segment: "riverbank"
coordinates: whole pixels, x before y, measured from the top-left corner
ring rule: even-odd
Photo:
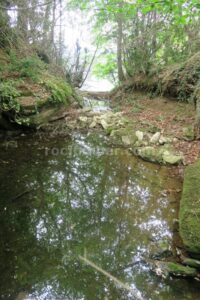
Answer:
[[[185,139],[184,134],[180,129],[182,123],[181,115],[183,112],[183,107],[176,103],[180,113],[178,121],[176,124],[179,135],[174,136],[170,130],[172,124],[167,121],[170,116],[170,103],[163,99],[163,105],[169,108],[165,110],[162,117],[156,119],[151,116],[159,109],[155,105],[157,99],[145,99],[141,100],[144,107],[141,111],[131,111],[130,106],[135,104],[125,103],[116,105],[115,100],[105,100],[108,95],[104,94],[104,100],[100,100],[97,93],[95,97],[98,101],[91,99],[88,103],[92,105],[95,103],[94,107],[74,108],[72,107],[64,108],[57,113],[52,115],[48,122],[41,125],[37,134],[43,139],[50,139],[55,140],[60,137],[65,138],[71,136],[74,132],[93,133],[97,135],[104,135],[108,144],[114,148],[118,147],[126,149],[133,155],[141,158],[146,161],[152,162],[160,165],[175,166],[171,174],[172,178],[177,174],[178,176],[183,175],[184,165],[186,164],[184,155],[177,146],[181,139]],[[181,264],[182,260],[176,249],[174,253],[168,251],[169,245],[165,244],[151,256],[155,259],[149,261],[149,257],[147,260],[154,272],[163,277],[172,275],[175,276],[185,276],[198,277],[198,271],[194,268],[190,270],[190,265],[184,268]],[[180,240],[176,246],[184,255],[184,259],[188,257]],[[4,146],[9,147],[17,146],[11,141],[7,141]],[[188,115],[192,114],[192,106],[190,109]],[[192,143],[192,141],[182,140],[186,143]],[[180,188],[173,192],[180,193]],[[145,95],[136,94],[138,98]],[[164,120],[169,127],[163,125]],[[148,123],[147,120],[147,114],[149,116]],[[86,96],[91,98],[91,95]]]
[[[200,151],[200,141],[194,139],[193,125],[195,120],[195,110],[193,105],[179,102],[161,97],[152,98],[147,95],[136,92],[129,94],[120,94],[119,98],[111,96],[110,105],[115,113],[108,113],[101,116],[95,116],[92,121],[89,113],[86,118],[80,117],[81,121],[85,122],[85,128],[89,123],[89,128],[96,127],[102,127],[111,140],[116,144],[128,148],[133,154],[151,162],[163,164],[169,164],[173,162],[178,165],[177,174],[181,174],[184,178],[183,193],[181,202],[179,215],[180,221],[180,233],[186,249],[191,256],[195,257],[199,257],[200,250],[199,237],[199,211],[198,207],[199,183],[199,164],[198,160]],[[198,261],[187,259],[181,254],[180,262],[186,265],[199,268]],[[166,149],[171,151],[173,159],[167,162],[163,160],[163,153],[165,154]],[[94,93],[94,97],[99,99],[98,93]],[[164,264],[163,266],[170,272],[169,268]],[[191,167],[186,166],[191,165]]]
[[[133,155],[141,158],[146,161],[161,165],[171,166],[175,166],[174,172],[183,176],[185,166],[191,164],[197,160],[200,150],[200,142],[194,140],[193,126],[195,118],[195,111],[192,105],[178,102],[161,97],[155,97],[153,98],[146,94],[129,91],[125,93],[120,90],[116,93],[96,92],[85,92],[73,91],[71,88],[71,93],[69,97],[70,101],[66,104],[58,105],[48,102],[54,94],[54,90],[49,90],[48,94],[44,93],[46,101],[40,106],[34,105],[38,98],[33,92],[29,95],[25,94],[18,96],[21,106],[21,111],[27,115],[29,122],[20,124],[27,128],[37,130],[37,134],[46,139],[70,136],[73,132],[94,132],[98,135],[102,133],[106,136],[108,142],[111,146],[125,148]],[[175,265],[168,265],[168,260],[166,264],[162,264],[163,268],[168,270],[168,273],[176,275],[176,270],[173,269]],[[16,146],[11,137],[11,140],[5,141],[5,147],[11,147]],[[194,278],[199,273],[195,271],[189,270]],[[189,271],[178,265],[177,268],[182,272]],[[68,96],[61,93],[63,101]],[[29,86],[29,92],[33,86],[33,84]],[[54,84],[54,89],[58,88]],[[182,262],[179,258],[177,262]],[[25,84],[20,87],[24,88]]]
[[[18,132],[22,132],[27,129],[38,130],[45,124],[49,123],[54,118],[59,115],[68,108],[74,105],[79,107],[79,97],[71,83],[67,80],[63,69],[58,65],[52,62],[47,63],[40,58],[35,50],[27,45],[26,51],[21,49],[0,49],[0,62],[1,66],[0,73],[1,80],[0,81],[0,136],[4,136],[6,132],[15,134],[14,131]]]

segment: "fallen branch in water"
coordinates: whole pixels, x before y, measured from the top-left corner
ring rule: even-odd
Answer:
[[[21,193],[9,200],[9,202],[12,202],[18,200],[22,197],[28,194],[32,191],[34,190],[32,188],[31,190],[27,190]]]
[[[98,266],[94,263],[89,260],[85,257],[81,256],[79,256],[80,261],[81,260],[92,267],[93,268],[98,271],[104,275],[109,278],[119,286],[124,289],[128,291],[132,294],[133,294],[134,298],[138,300],[144,300],[141,295],[141,292],[136,289],[138,288],[134,287],[131,287],[127,284],[122,282],[118,279],[106,271],[102,269],[102,268]]]

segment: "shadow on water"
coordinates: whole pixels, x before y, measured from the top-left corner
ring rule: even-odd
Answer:
[[[45,142],[31,138],[26,138],[18,142],[18,148],[0,148],[1,165],[0,176],[0,229],[0,299],[7,300],[17,299],[60,300],[70,299],[77,300],[81,299],[94,300],[113,299],[117,300],[134,299],[132,295],[116,286],[106,277],[80,261],[77,257],[87,251],[88,258],[124,282],[137,288],[145,299],[155,300],[160,299],[170,300],[177,299],[200,299],[199,290],[199,284],[193,281],[172,279],[162,280],[151,273],[148,267],[143,261],[143,256],[148,256],[156,242],[173,239],[173,219],[177,218],[177,193],[166,194],[166,190],[180,188],[181,184],[178,180],[169,176],[169,170],[137,160],[125,150],[108,147],[103,137],[91,134],[84,136],[78,134],[70,139]],[[137,264],[132,263],[142,260]]]

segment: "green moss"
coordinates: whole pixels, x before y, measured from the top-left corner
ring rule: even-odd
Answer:
[[[22,117],[17,119],[16,122],[19,124],[30,127],[35,129],[39,128],[44,125],[48,124],[49,120],[57,113],[57,108],[48,108],[50,109],[46,109],[37,114],[31,115],[33,116],[26,117]]]
[[[193,254],[200,256],[200,159],[198,162],[186,168],[184,180],[183,192],[180,207],[180,215],[179,213],[180,221],[180,234],[187,249],[187,250]]]
[[[189,126],[184,128],[183,129],[183,135],[184,139],[191,141],[194,140],[195,137],[194,132],[194,126]]]
[[[33,55],[21,59],[17,57],[15,52],[11,51],[10,54],[10,63],[8,66],[8,70],[10,71],[14,71],[19,73],[19,77],[24,78],[29,78],[33,80],[34,82],[38,82],[39,81],[42,74],[46,69],[46,65],[39,59],[39,57]]]
[[[182,264],[183,263],[185,265],[199,269],[200,269],[200,261],[198,260],[187,257],[183,258]]]
[[[162,163],[162,157],[164,149],[158,149],[152,146],[147,146],[145,147],[140,148],[137,150],[138,156],[139,156],[145,160],[148,161],[156,163]]]
[[[196,269],[194,268],[192,268],[188,266],[184,266],[180,264],[171,262],[168,262],[167,265],[169,273],[176,276],[187,276],[192,277],[197,275],[198,273]]]
[[[66,82],[62,79],[57,79],[52,77],[52,78],[47,80],[44,84],[48,92],[49,91],[50,93],[49,102],[55,104],[70,104],[71,101],[73,96],[73,91],[71,86]]]

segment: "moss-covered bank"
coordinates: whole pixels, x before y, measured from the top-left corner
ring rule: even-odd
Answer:
[[[180,234],[183,240],[185,246],[188,251],[191,255],[200,257],[200,159],[196,163],[186,168],[185,173],[183,191],[180,207]]]
[[[33,128],[37,128],[48,122],[51,117],[61,109],[63,114],[63,107],[67,109],[70,105],[79,100],[79,97],[76,92],[67,80],[61,70],[52,71],[53,66],[45,63],[32,51],[30,54],[23,57],[16,51],[10,49],[9,51],[1,50],[0,55],[0,62],[2,62],[0,68],[0,130],[10,130],[11,128],[10,124],[17,126],[24,126]]]

